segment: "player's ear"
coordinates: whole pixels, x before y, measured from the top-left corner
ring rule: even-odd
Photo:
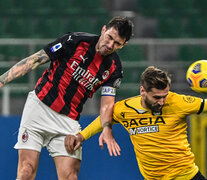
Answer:
[[[140,95],[143,96],[145,92],[145,90],[143,86],[141,86],[140,89]]]
[[[105,24],[102,28],[101,33],[102,34],[106,32],[106,26]]]

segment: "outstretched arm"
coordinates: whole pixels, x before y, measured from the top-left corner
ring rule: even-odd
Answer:
[[[100,116],[98,116],[95,120],[84,129],[76,135],[70,135],[66,136],[65,141],[65,146],[68,153],[72,153],[76,150],[81,146],[82,142],[88,139],[94,135],[102,131],[103,130],[102,125],[100,120]],[[114,121],[113,123],[115,123]]]
[[[100,116],[98,116],[95,120],[91,122],[88,126],[76,135],[67,135],[65,139],[65,145],[67,152],[71,154],[72,153],[78,149],[81,145],[83,141],[88,139],[94,135],[102,131],[103,130],[100,119]]]
[[[22,76],[38,67],[40,65],[45,63],[49,61],[49,57],[48,56],[45,52],[44,50],[41,50],[36,53],[22,60],[16,64],[6,72],[2,75],[0,77],[0,88],[2,87],[9,82],[17,78]]]

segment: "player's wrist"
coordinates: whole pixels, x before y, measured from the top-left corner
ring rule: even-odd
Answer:
[[[80,133],[79,132],[76,136],[81,142],[85,141],[85,140],[84,136]]]
[[[102,127],[103,129],[107,127],[111,129],[112,129],[112,123],[108,122],[104,122],[106,123],[103,123]]]

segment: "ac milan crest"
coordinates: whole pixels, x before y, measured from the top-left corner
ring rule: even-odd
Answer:
[[[22,141],[25,143],[28,139],[29,136],[27,131],[26,129],[22,135]]]
[[[102,78],[105,79],[109,76],[109,71],[107,70],[103,72]]]

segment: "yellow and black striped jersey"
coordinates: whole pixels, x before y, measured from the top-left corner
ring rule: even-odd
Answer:
[[[198,167],[194,163],[194,155],[191,150],[187,137],[187,116],[196,113],[200,114],[203,110],[205,101],[200,98],[191,96],[181,95],[171,92],[170,91],[160,114],[152,115],[151,110],[143,108],[141,105],[141,96],[136,96],[116,103],[114,108],[113,117],[115,121],[121,123],[128,132],[132,141],[141,173],[148,180],[152,180],[187,179],[191,179],[198,171]]]

